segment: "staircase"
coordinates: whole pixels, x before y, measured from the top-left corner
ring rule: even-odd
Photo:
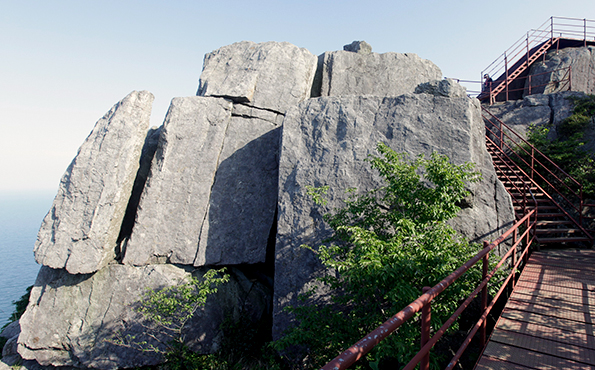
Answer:
[[[511,196],[517,220],[521,218],[531,210],[537,208],[537,221],[535,235],[539,245],[550,244],[567,245],[581,243],[589,245],[593,245],[593,237],[583,228],[581,219],[577,220],[573,215],[581,215],[582,205],[582,192],[575,194],[580,198],[578,208],[553,186],[548,187],[549,192],[543,189],[535,180],[539,178],[546,179],[533,168],[535,163],[541,164],[533,154],[537,153],[543,155],[502,122],[494,116],[484,107],[484,118],[486,125],[486,147],[492,158],[497,175]],[[516,136],[525,143],[525,148],[530,147],[532,156],[530,160],[530,176],[513,161],[514,153],[513,146],[522,147],[514,140]]]
[[[497,97],[500,93],[505,92],[505,100],[508,100],[508,89],[512,81],[514,81],[534,63],[538,58],[542,56],[560,40],[559,36],[544,42],[530,50],[527,50],[527,54],[523,58],[518,60],[515,64],[508,68],[508,58],[505,57],[504,61],[505,65],[505,73],[492,83],[489,91],[484,92],[484,96],[489,96],[489,103],[491,104],[495,102]],[[481,101],[484,97],[479,97]]]

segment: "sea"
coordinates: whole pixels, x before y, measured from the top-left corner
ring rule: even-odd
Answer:
[[[52,191],[37,191],[23,192],[0,192],[0,328],[6,324],[14,309],[12,302],[17,300],[26,293],[26,287],[33,285],[40,267],[34,260],[33,250],[39,228],[43,219],[49,210],[56,192]]]

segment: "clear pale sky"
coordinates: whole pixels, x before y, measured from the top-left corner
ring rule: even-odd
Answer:
[[[441,1],[428,0],[406,1],[298,1],[206,1],[98,0],[46,1],[0,0],[0,126],[2,137],[0,148],[0,191],[55,191],[63,173],[97,120],[117,102],[133,90],[150,90],[155,96],[151,124],[160,126],[172,97],[195,95],[205,53],[238,41],[287,41],[319,55],[325,51],[339,50],[354,40],[366,40],[376,52],[412,52],[440,66],[444,77],[479,80],[481,71],[528,31],[539,26],[553,16],[595,19],[595,1],[591,0]]]

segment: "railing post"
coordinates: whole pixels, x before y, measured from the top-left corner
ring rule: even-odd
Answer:
[[[512,261],[511,262],[513,271],[512,272],[513,278],[511,279],[512,289],[514,289],[515,285],[516,273],[515,269],[516,261],[517,248],[518,247],[514,246],[517,242],[518,238],[518,232],[517,234],[518,229],[515,229],[513,235],[513,242],[514,250],[511,257],[512,257]],[[524,212],[525,216],[526,212]]]
[[[551,37],[549,38],[553,41],[551,41],[553,44],[554,34],[554,20],[553,16],[551,17],[550,18],[551,23],[550,21]]]
[[[529,84],[528,91],[528,95],[531,95],[532,81],[531,75],[529,75],[528,78],[528,86]]]
[[[486,329],[487,317],[481,325],[480,330],[480,344],[481,348],[484,348],[486,343]],[[481,313],[483,314],[487,307],[487,292],[488,294],[487,284],[482,288],[481,301]],[[489,253],[484,256],[483,260],[482,277],[482,281],[486,279],[488,272]],[[483,245],[484,249],[489,246],[489,241],[484,241]]]
[[[507,62],[507,56],[505,52],[504,56],[505,68],[506,74],[505,79],[505,83],[506,93],[505,91],[506,101],[510,100],[509,99],[509,72]]]
[[[421,328],[421,349],[425,346],[430,339],[431,317],[431,301],[422,307]],[[424,356],[420,362],[420,370],[429,370],[429,363],[430,353],[424,354]],[[429,287],[423,287],[422,291],[424,295],[431,288]]]
[[[580,204],[579,209],[579,223],[581,226],[585,226],[583,224],[583,209],[584,205],[583,198],[583,188],[581,183],[581,187],[579,189]]]
[[[585,17],[584,22],[584,47],[587,47],[587,20]]]
[[[529,32],[527,32],[526,40],[527,54],[527,69],[529,69],[530,61],[530,54],[529,37]]]
[[[531,148],[531,180],[535,179],[534,178],[534,159],[535,153],[533,145]]]

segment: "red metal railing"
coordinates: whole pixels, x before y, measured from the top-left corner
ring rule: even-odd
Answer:
[[[595,21],[586,19],[555,17],[551,17],[536,29],[531,30],[517,41],[493,62],[481,72],[481,80],[486,75],[493,77],[497,77],[491,85],[495,93],[493,94],[486,90],[479,96],[483,98],[489,96],[490,103],[494,103],[496,95],[504,90],[506,100],[508,100],[510,82],[518,77],[518,73],[526,69],[540,56],[556,44],[560,39],[577,40],[582,41],[585,47],[588,42],[595,41]],[[488,91],[491,86],[487,86]]]
[[[425,287],[422,295],[377,328],[323,367],[322,370],[339,370],[346,369],[367,354],[375,346],[387,337],[418,312],[422,312],[421,325],[421,349],[410,361],[404,369],[412,369],[420,363],[421,370],[429,370],[429,357],[431,349],[477,295],[481,292],[482,300],[482,316],[468,334],[461,347],[446,368],[451,370],[456,364],[475,335],[479,330],[482,348],[485,344],[486,336],[486,320],[488,315],[501,295],[509,284],[514,287],[516,273],[522,262],[527,259],[529,248],[534,240],[537,209],[532,209],[523,218],[492,243],[484,242],[484,248],[475,256],[432,288]],[[431,302],[480,260],[483,265],[483,279],[474,291],[431,338],[429,337],[430,329]],[[488,305],[487,285],[490,280],[509,258],[510,260],[510,271],[507,278],[503,282],[498,292]],[[513,244],[492,271],[488,271],[488,256],[491,251],[512,236]],[[519,247],[522,249],[517,257]],[[521,226],[525,228],[519,233]]]
[[[530,170],[528,174],[521,168],[517,169],[533,182],[534,186],[538,187],[567,217],[571,221],[586,235],[591,238],[590,234],[583,228],[583,214],[584,206],[582,185],[571,176],[564,171],[555,163],[523,138],[482,105],[483,117],[486,123],[486,134],[488,141],[498,147],[507,158],[511,160],[513,155],[516,159],[516,163],[521,162]],[[548,191],[538,184],[536,180],[547,185]],[[518,153],[524,153],[530,158],[529,162]],[[565,188],[568,196],[559,191],[558,188]],[[566,211],[569,210],[577,216],[578,221]],[[556,193],[557,202],[550,193]]]

